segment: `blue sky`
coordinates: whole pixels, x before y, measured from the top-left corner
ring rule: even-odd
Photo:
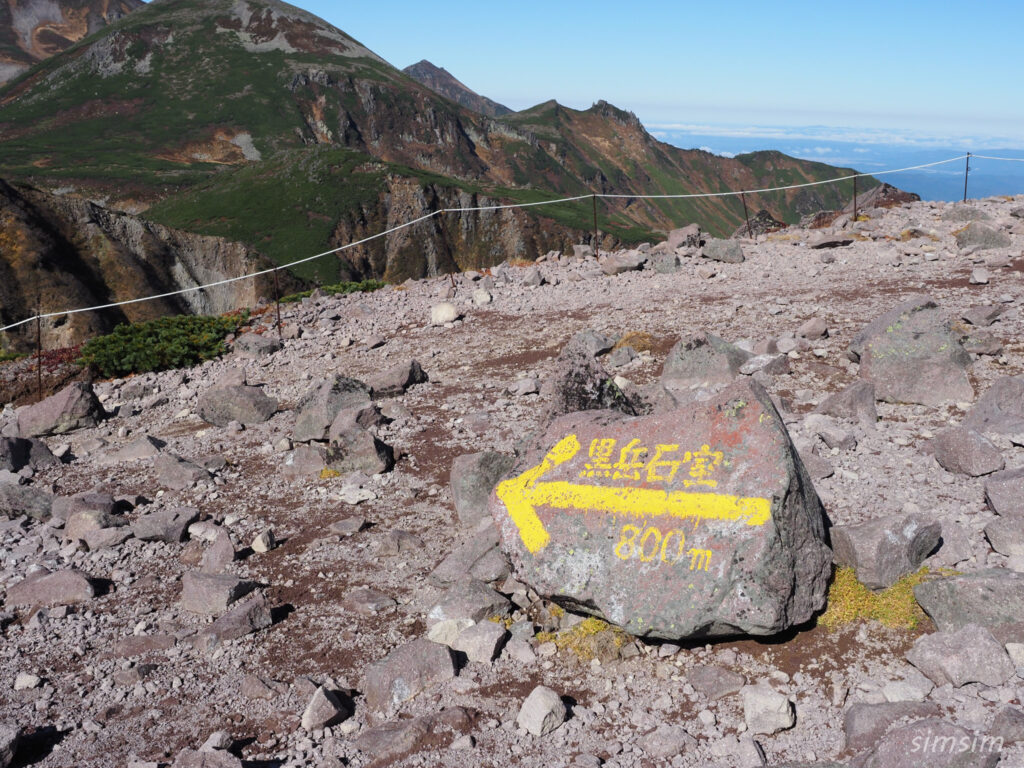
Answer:
[[[1019,39],[1024,25],[1024,3],[994,0],[984,3],[942,2],[736,2],[567,1],[463,4],[397,0],[360,4],[304,0],[297,4],[330,21],[400,68],[424,58],[444,67],[475,90],[518,110],[551,98],[580,109],[601,98],[635,112],[646,125],[816,126],[867,129],[886,135],[927,134],[946,141],[959,137],[998,137],[1024,146],[1023,58]]]

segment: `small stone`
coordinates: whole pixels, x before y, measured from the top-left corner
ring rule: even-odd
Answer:
[[[985,285],[989,283],[991,279],[991,274],[987,268],[979,267],[972,270],[969,279],[969,283],[973,285]]]
[[[763,734],[770,735],[793,727],[796,721],[794,707],[787,697],[763,683],[744,687],[741,692],[744,712],[744,718],[748,731],[754,734]]]
[[[302,715],[301,722],[301,727],[308,732],[325,728],[350,715],[349,711],[335,693],[321,686],[317,689]]]
[[[276,539],[272,529],[267,529],[254,538],[251,545],[252,552],[263,554],[275,549],[277,545]]]
[[[871,589],[883,589],[890,586],[903,576],[917,570],[925,559],[939,544],[941,533],[941,524],[919,516],[912,515],[898,518],[885,517],[854,525],[841,525],[833,527],[831,532],[835,563],[855,568],[858,581]]]
[[[186,572],[182,578],[181,606],[191,612],[204,615],[216,615],[223,612],[233,603],[253,589],[255,585],[234,576],[193,572]]]
[[[680,725],[661,725],[655,730],[639,739],[639,745],[647,755],[658,760],[664,760],[683,754],[697,746],[697,741]]]
[[[471,662],[489,664],[498,656],[502,645],[508,633],[502,625],[489,621],[482,621],[462,631],[451,646],[453,650],[465,653]]]
[[[457,307],[453,304],[449,302],[444,302],[431,307],[430,320],[430,324],[434,326],[442,326],[456,321],[460,317],[460,313]]]
[[[545,736],[559,727],[566,718],[567,710],[558,693],[546,686],[540,685],[535,688],[524,701],[518,714],[516,721],[519,726],[534,736],[539,737]]]
[[[18,673],[15,679],[14,686],[14,691],[30,690],[39,686],[41,682],[41,678],[37,675],[30,673]]]

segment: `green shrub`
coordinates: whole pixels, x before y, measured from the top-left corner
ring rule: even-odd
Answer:
[[[92,364],[104,377],[118,377],[130,374],[186,367],[217,357],[226,351],[224,340],[227,335],[234,332],[248,320],[248,311],[218,317],[196,316],[174,316],[141,323],[120,325],[112,333],[91,340],[83,346],[79,363],[85,365]]]
[[[28,356],[24,353],[12,352],[8,352],[0,351],[0,363],[4,363],[14,361],[22,358]]]
[[[321,292],[327,295],[340,295],[361,292],[370,292],[378,290],[384,287],[386,283],[375,280],[368,280],[360,282],[344,282],[336,284],[323,286],[320,288]],[[294,303],[299,301],[312,295],[313,290],[309,290],[292,294],[285,296],[279,300],[283,303]]]

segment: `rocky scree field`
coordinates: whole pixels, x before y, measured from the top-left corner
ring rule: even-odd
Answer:
[[[534,265],[418,281],[345,297],[314,296],[283,308],[283,343],[264,311],[226,357],[192,368],[71,386],[37,405],[5,408],[0,423],[0,766],[564,765],[581,766],[1015,766],[1024,764],[1023,478],[1024,436],[1024,197],[956,204],[918,203],[839,218],[826,230],[789,229],[752,240],[717,241],[691,227],[671,233],[668,242],[605,255],[550,253]],[[491,488],[536,448],[553,417],[598,405],[666,420],[704,411],[736,386],[752,392],[785,427],[788,469],[804,479],[807,505],[821,501],[838,570],[826,614],[757,638],[724,631],[717,637],[640,638],[547,599],[511,570],[488,506]],[[785,543],[797,560],[812,537]],[[871,613],[880,593],[893,610]]]

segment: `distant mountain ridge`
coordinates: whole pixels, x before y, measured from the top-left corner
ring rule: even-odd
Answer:
[[[623,196],[597,202],[601,248],[653,239],[670,229],[695,221],[714,234],[728,235],[744,220],[739,196],[646,200],[644,194],[687,195],[805,183],[845,175],[850,171],[766,151],[730,158],[670,146],[653,138],[633,114],[602,101],[581,111],[551,101],[495,119],[463,107],[410,78],[339,29],[305,11],[277,0],[160,0],[143,7],[45,61],[0,90],[0,178],[101,202],[109,209],[145,214],[148,220],[178,230],[223,238],[284,263],[359,239],[444,208],[475,208],[501,203],[529,203],[597,192]],[[480,268],[594,240],[592,200],[575,204],[447,214],[303,267],[297,274],[304,279],[381,278],[397,282],[451,271]],[[851,181],[746,197],[748,205],[790,223],[821,209],[840,209],[852,195]]]
[[[402,70],[408,76],[437,93],[475,112],[492,117],[500,117],[511,114],[513,110],[474,91],[457,79],[446,70],[426,60],[421,61]]]
[[[65,50],[80,40],[128,14],[145,6],[143,0],[0,0],[0,85],[13,79],[27,70],[36,63]]]

